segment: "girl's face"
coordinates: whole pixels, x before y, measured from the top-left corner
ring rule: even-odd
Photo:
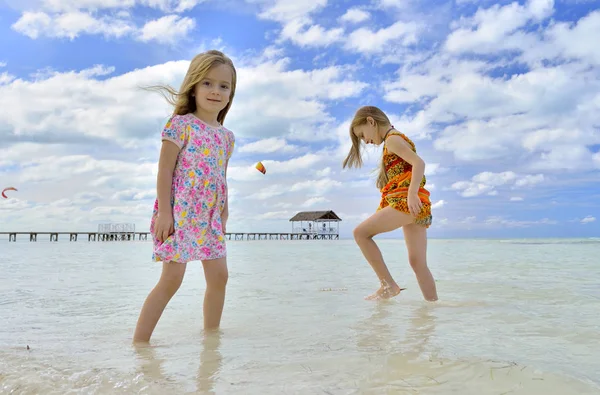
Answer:
[[[194,91],[195,99],[197,108],[201,109],[208,113],[217,114],[226,107],[229,102],[231,93],[232,79],[232,69],[227,65],[222,64],[211,68],[205,77],[195,86]]]
[[[382,139],[378,132],[378,127],[377,127],[373,118],[368,117],[366,123],[360,125],[353,128],[353,132],[358,139],[362,140],[366,144],[381,145]]]

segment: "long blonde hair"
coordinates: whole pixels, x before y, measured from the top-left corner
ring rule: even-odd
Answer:
[[[232,60],[219,50],[209,50],[195,56],[192,60],[178,92],[169,85],[156,85],[143,88],[147,90],[155,90],[160,92],[170,104],[174,107],[173,114],[182,115],[195,112],[197,108],[195,100],[193,96],[195,86],[204,78],[212,67],[223,64],[231,67],[232,71],[232,80],[231,91],[228,104],[225,108],[220,111],[216,119],[222,126],[233,101],[235,93],[237,77],[237,73]]]
[[[374,106],[363,106],[357,110],[353,119],[350,125],[349,132],[352,143],[352,146],[347,156],[343,162],[343,168],[347,167],[351,168],[354,167],[361,168],[363,163],[361,153],[361,149],[362,141],[353,132],[354,127],[367,123],[367,118],[370,117],[375,121],[375,125],[378,129],[381,126],[388,127],[392,124],[386,114],[380,109]],[[377,188],[381,189],[387,184],[388,180],[382,155],[381,163],[376,183]]]

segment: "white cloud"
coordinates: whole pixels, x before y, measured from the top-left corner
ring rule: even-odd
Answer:
[[[473,176],[472,181],[478,183],[486,184],[493,187],[497,186],[504,185],[515,180],[517,176],[514,172],[510,171],[506,171],[501,173],[483,172]]]
[[[135,28],[130,21],[116,18],[106,17],[97,18],[88,13],[77,11],[73,11],[55,15],[50,15],[44,12],[25,12],[12,26],[13,29],[33,39],[43,36],[74,39],[82,34],[99,34],[109,37],[121,37],[134,31]]]
[[[293,174],[306,174],[310,171],[320,162],[326,159],[322,156],[310,153],[297,157],[293,157],[285,161],[265,160],[261,161],[266,169],[266,174],[270,179],[274,176],[283,176]],[[230,165],[228,171],[228,178],[238,181],[243,181],[252,182],[265,179],[265,175],[259,172],[255,168],[255,162],[244,166],[234,165]],[[289,186],[286,188],[280,188],[287,190]]]
[[[358,29],[349,34],[348,39],[345,45],[346,49],[362,53],[376,53],[388,50],[390,45],[399,45],[403,46],[415,43],[417,39],[418,28],[416,24],[411,22],[404,22],[400,21],[395,23],[390,26],[374,31],[368,28],[364,27]]]
[[[456,182],[451,185],[452,190],[460,191],[461,196],[466,197],[472,197],[484,194],[495,196],[498,192],[496,188],[504,186],[512,185],[513,189],[518,188],[522,188],[535,185],[542,182],[546,179],[543,174],[529,175],[520,176],[511,171],[501,172],[502,173],[486,172],[482,172],[475,175],[468,181],[460,181]]]
[[[114,68],[98,66],[86,70],[62,72],[48,72],[31,80],[18,78],[0,85],[0,106],[5,110],[0,113],[0,136],[6,141],[31,141],[63,143],[86,142],[126,145],[130,148],[147,144],[144,139],[152,138],[152,142],[158,142],[158,135],[170,111],[161,95],[140,90],[140,86],[162,83],[178,86],[188,67],[188,61],[177,61],[149,67],[114,76]],[[354,96],[366,87],[365,83],[352,80],[345,67],[335,66],[307,71],[287,70],[287,62],[279,61],[247,67],[238,64],[238,73],[240,78],[239,91],[227,121],[237,126],[235,131],[238,136],[283,136],[294,132],[297,125],[302,125],[306,130],[306,139],[324,139],[333,138],[330,134],[318,132],[315,126],[328,119],[325,101]],[[62,130],[59,135],[54,130]]]
[[[269,19],[281,22],[285,22],[293,20],[307,18],[312,13],[323,8],[327,5],[327,0],[308,0],[300,1],[278,0],[265,0],[267,1],[262,1],[264,9],[258,16],[265,19]]]
[[[517,180],[516,179],[515,186],[518,187],[522,187],[535,185],[540,183],[544,181],[545,179],[544,175],[542,174],[537,174],[535,175],[527,175]]]
[[[273,0],[263,0],[259,1],[261,11],[258,14],[259,18],[276,21],[282,24],[282,29],[278,41],[279,43],[288,40],[302,47],[318,47],[327,46],[338,41],[342,38],[343,29],[339,28],[328,29],[313,23],[312,15],[325,8],[327,4],[327,0],[307,0],[303,1]]]
[[[597,152],[592,156],[592,160],[594,164],[594,167],[599,168],[600,168],[600,151],[598,152]]]
[[[29,3],[28,9],[38,9],[57,13],[64,12],[79,11],[83,10],[87,11],[98,12],[104,10],[128,10],[136,6],[144,6],[153,8],[165,12],[182,12],[190,10],[207,0],[30,0],[25,3]]]
[[[4,73],[0,73],[0,85],[4,85],[9,83],[13,81],[15,78],[15,77],[7,72],[2,72]]]
[[[139,137],[148,137],[152,134],[156,134],[160,127],[157,121],[162,118],[166,119],[168,113],[162,98],[140,90],[138,85],[155,83],[160,80],[170,83],[183,74],[186,62],[176,62],[152,67],[113,77],[109,76],[115,69],[99,66],[77,72],[51,72],[34,80],[16,79],[8,85],[0,85],[0,103],[5,110],[0,115],[0,137],[14,141],[32,141],[49,143],[104,141],[106,145],[111,139],[123,144],[139,142]],[[54,133],[55,130],[61,130],[60,134]],[[35,112],[29,111],[35,107]]]
[[[581,219],[580,223],[585,224],[591,223],[596,221],[596,218],[592,216],[586,216],[585,218]]]
[[[496,4],[486,9],[479,8],[472,18],[464,18],[456,23],[457,29],[449,35],[445,45],[447,50],[453,52],[480,51],[485,53],[502,47],[501,43],[507,36],[523,26],[530,21],[539,22],[551,15],[553,11],[553,0],[530,0],[525,6],[514,2],[503,6]]]
[[[477,196],[483,194],[487,192],[493,191],[493,187],[489,185],[482,184],[465,181],[459,181],[452,184],[451,188],[454,190],[461,191],[461,196],[466,197],[472,197]]]
[[[385,8],[391,7],[400,8],[404,8],[409,5],[410,1],[411,0],[378,0],[377,2],[380,7]]]
[[[554,225],[558,224],[558,221],[547,218],[543,218],[538,220],[521,220],[513,219],[502,216],[489,216],[484,219],[480,220],[475,216],[469,216],[461,219],[451,220],[447,219],[444,222],[444,226],[456,229],[481,230],[490,229],[504,229],[527,228]]]
[[[252,199],[261,200],[265,200],[270,199],[283,194],[287,191],[286,190],[283,185],[277,185],[271,185],[267,187],[262,188],[247,196],[246,199],[254,200]]]
[[[444,200],[439,200],[431,205],[431,208],[434,209],[442,208],[446,204]]]
[[[538,159],[531,164],[532,169],[541,170],[557,169],[566,170],[591,169],[596,165],[594,156],[590,150],[585,145],[573,144],[566,144],[561,146],[557,144],[556,146],[549,150],[541,153]]]
[[[333,120],[327,112],[326,101],[355,97],[368,87],[367,83],[353,79],[353,70],[346,66],[331,66],[320,69],[306,70],[288,70],[289,58],[275,61],[269,60],[253,67],[242,68],[238,71],[239,83],[236,94],[235,112],[232,110],[232,122],[239,119],[237,132],[246,136],[251,135],[250,130],[260,131],[260,137],[271,137],[288,133],[293,134],[296,139],[319,140],[334,138],[333,134],[319,130],[318,125],[327,124]]]
[[[103,9],[108,9],[129,8],[134,6],[136,2],[135,0],[40,0],[39,8],[55,12],[64,12],[84,10],[96,11]]]
[[[139,40],[144,42],[153,41],[164,44],[174,43],[188,35],[191,30],[195,28],[196,25],[194,19],[187,17],[181,17],[177,15],[167,15],[155,20],[149,21],[139,30]]]
[[[600,119],[600,101],[598,91],[600,83],[595,82],[592,71],[566,65],[537,69],[510,79],[492,78],[479,74],[487,70],[472,71],[476,64],[458,66],[450,62],[438,60],[430,61],[417,71],[403,72],[399,81],[392,85],[386,98],[393,101],[420,101],[428,97],[432,98],[422,111],[405,123],[405,128],[425,131],[430,134],[439,128],[436,123],[450,123],[435,138],[434,147],[441,151],[452,152],[456,159],[464,161],[492,160],[521,153],[530,157],[530,168],[543,168],[538,162],[552,162],[552,166],[565,165],[563,157],[568,153],[571,167],[588,168],[592,165],[592,155],[586,147],[600,142],[600,135],[594,130]],[[428,67],[432,67],[427,77],[418,76],[427,72]],[[430,82],[419,83],[424,77]],[[551,153],[556,147],[557,153]]]
[[[129,10],[136,5],[148,6],[169,13],[173,12],[177,13],[187,11],[193,8],[205,0],[143,0],[139,1],[131,0],[109,0],[105,1],[97,0],[44,0],[37,9],[25,11],[12,26],[14,30],[33,39],[44,37],[74,39],[82,35],[102,35],[108,38],[115,38],[132,37],[144,42],[154,41],[165,44],[171,44],[184,37],[195,27],[194,19],[171,14],[147,21],[139,28],[135,22]]]
[[[283,138],[272,137],[272,138],[263,139],[250,143],[244,145],[238,148],[238,152],[243,153],[265,153],[263,154],[278,152],[284,153],[295,152],[300,148],[295,145],[287,143],[287,141]]]
[[[154,8],[158,9],[164,12],[175,12],[179,13],[191,10],[198,5],[207,1],[208,0],[140,0],[140,4],[148,6]]]
[[[259,220],[289,220],[295,213],[296,212],[288,211],[269,211],[271,212],[267,212],[259,214],[254,216],[254,219]]]
[[[156,196],[156,188],[148,189],[131,188],[116,192],[112,195],[112,199],[120,201],[123,200],[141,200],[154,199]]]
[[[544,37],[546,45],[538,47],[540,50],[524,53],[523,57],[527,59],[530,55],[533,61],[536,55],[541,56],[546,52],[558,57],[568,60],[579,59],[596,65],[600,65],[600,47],[585,40],[588,37],[598,37],[600,34],[600,10],[595,10],[575,23],[562,22],[553,24],[545,33]]]
[[[330,167],[326,167],[326,168],[319,170],[316,172],[316,176],[321,177],[329,177],[332,175],[333,175],[332,169]]]
[[[226,123],[238,137],[229,169],[231,230],[289,229],[288,219],[299,209],[333,209],[345,219],[341,225],[346,232],[375,211],[380,197],[371,170],[379,163],[381,147],[366,149],[365,169],[341,171],[340,161],[348,153],[348,123],[354,108],[384,98],[389,103],[381,103],[396,127],[417,141],[418,152],[427,160],[426,173],[434,207],[445,215],[435,223],[448,228],[494,229],[545,226],[556,221],[517,216],[485,216],[501,205],[503,210],[520,210],[523,195],[529,207],[543,208],[549,194],[560,203],[562,182],[580,188],[586,171],[600,168],[599,135],[600,114],[599,47],[588,39],[599,35],[600,12],[596,11],[576,21],[552,17],[554,3],[541,0],[481,7],[477,13],[455,18],[449,38],[442,37],[446,23],[431,24],[414,11],[421,6],[413,0],[379,0],[365,8],[340,11],[334,3],[321,0],[294,2],[279,0],[252,0],[262,18],[277,22],[279,29],[266,32],[266,46],[232,54],[238,68],[239,83],[236,98]],[[30,77],[0,72],[0,173],[2,181],[20,188],[13,198],[0,202],[0,222],[24,228],[41,226],[93,228],[95,221],[137,222],[140,228],[147,227],[155,192],[159,132],[171,110],[160,96],[137,89],[141,85],[165,83],[178,87],[189,63],[175,61],[118,74],[111,65],[96,65],[84,70],[38,70]],[[47,1],[38,8],[26,9],[14,28],[31,37],[59,37],[71,39],[90,34],[167,43],[176,42],[194,29],[193,20],[176,14],[193,8],[199,1],[136,0]],[[456,192],[473,197],[467,206],[447,203]],[[265,176],[253,167],[259,159],[268,167]],[[207,36],[189,50],[202,48],[213,40]],[[215,46],[229,48],[233,43],[212,41]],[[350,52],[355,58],[343,64],[340,60]],[[375,17],[375,12],[386,12],[386,21]],[[148,12],[137,13],[141,6],[154,8]],[[290,42],[302,48],[289,50]],[[471,6],[458,9],[470,13]],[[556,174],[563,169],[574,173]]]
[[[59,229],[87,230],[95,228],[97,221],[135,222],[141,230],[147,228],[155,195],[159,134],[171,110],[160,95],[140,90],[139,86],[162,83],[178,86],[188,66],[188,61],[175,61],[115,75],[112,67],[100,66],[78,71],[58,72],[47,70],[30,79],[20,77],[0,86],[0,106],[5,109],[0,114],[0,173],[4,182],[18,186],[17,198],[1,202],[0,221],[18,229],[38,228],[44,226]],[[355,180],[342,184],[335,170],[340,167],[339,159],[329,150],[316,150],[290,143],[287,136],[297,132],[300,124],[320,139],[337,139],[319,128],[327,117],[327,101],[342,99],[360,92],[366,85],[351,79],[351,74],[343,65],[311,70],[290,69],[288,62],[274,59],[262,64],[237,63],[242,87],[226,123],[238,137],[238,145],[228,169],[232,216],[230,227],[243,226],[243,221],[264,212],[287,210],[307,206],[332,205],[349,188],[362,187]],[[254,168],[255,161],[245,159],[256,155],[263,151],[267,174],[263,175]],[[75,198],[84,192],[94,194],[94,199]],[[242,145],[246,137],[255,143]],[[314,137],[307,135],[314,146]]]
[[[319,25],[310,24],[310,22],[306,20],[292,20],[285,24],[281,32],[281,40],[289,40],[302,47],[318,47],[327,46],[339,41],[343,38],[344,29],[338,28],[327,29]]]
[[[329,203],[331,201],[330,200],[320,196],[318,197],[314,197],[310,198],[303,203],[302,206],[304,208],[311,208],[322,205],[325,203]]]
[[[323,178],[318,180],[305,180],[297,182],[291,186],[290,191],[294,192],[299,191],[307,191],[311,194],[316,196],[320,196],[325,194],[331,190],[339,188],[343,185],[340,181],[335,180],[327,178]]]
[[[456,32],[463,32],[466,39],[456,46],[456,34],[450,34],[443,50],[430,53],[420,53],[402,62],[397,78],[385,81],[386,100],[421,109],[404,116],[403,128],[418,131],[425,137],[433,136],[435,149],[451,153],[458,162],[479,162],[495,160],[520,161],[527,171],[576,170],[589,170],[598,166],[600,157],[591,150],[592,145],[600,144],[600,135],[596,127],[600,122],[600,84],[596,69],[600,59],[599,47],[586,40],[600,28],[600,12],[595,11],[573,23],[549,23],[547,27],[539,26],[535,29],[522,30],[532,22],[544,21],[552,12],[552,1],[539,0],[522,5],[516,3],[479,10],[474,17],[463,17],[455,23]],[[509,45],[517,54],[512,58],[500,52]],[[517,73],[503,73],[514,67],[520,68]],[[468,57],[461,57],[462,51],[472,52]]]
[[[548,218],[544,218],[540,220],[517,220],[507,219],[503,217],[499,216],[494,216],[486,219],[484,224],[494,227],[518,228],[523,227],[528,227],[542,225],[554,225],[558,223],[556,220],[552,220]]]
[[[340,17],[340,21],[350,23],[359,23],[364,21],[370,18],[370,13],[361,9],[357,8],[350,8]]]

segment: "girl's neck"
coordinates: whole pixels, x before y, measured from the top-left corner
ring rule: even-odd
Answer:
[[[214,127],[218,127],[221,126],[217,119],[218,115],[218,113],[213,113],[207,112],[199,108],[197,108],[195,112],[192,113],[195,117],[207,124]]]
[[[390,132],[395,129],[394,128],[393,125],[389,125],[383,128],[379,128],[379,132],[383,142],[386,138],[389,133]]]

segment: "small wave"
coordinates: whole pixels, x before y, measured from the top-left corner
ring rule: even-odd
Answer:
[[[517,245],[600,245],[600,238],[596,239],[587,239],[565,240],[542,240],[538,241],[528,240],[500,240],[501,243]]]

